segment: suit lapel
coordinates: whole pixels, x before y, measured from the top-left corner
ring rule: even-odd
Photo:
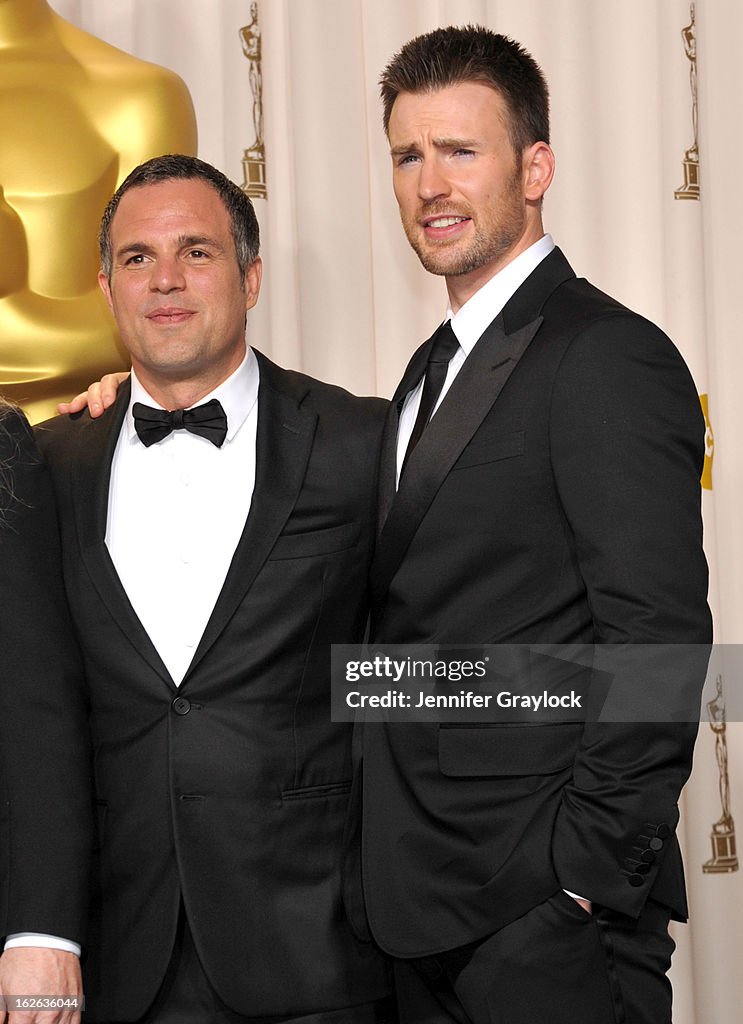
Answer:
[[[371,581],[375,604],[381,601],[438,489],[494,404],[521,357],[542,323],[541,309],[547,299],[559,285],[575,276],[560,250],[556,248],[542,262],[518,290],[477,342],[410,458],[400,489],[393,499],[383,493],[389,513],[382,528],[371,572]],[[396,453],[396,426],[400,411],[395,400],[401,402],[423,373],[431,339],[413,357],[396,394],[387,422],[380,478],[388,489],[390,470],[394,486],[394,469]]]
[[[421,345],[411,358],[391,401],[386,418],[381,447],[377,513],[377,536],[381,533],[396,495],[397,436],[400,416],[406,395],[414,388],[424,375],[430,350],[435,333]]]
[[[128,380],[120,387],[115,406],[102,418],[88,421],[83,428],[79,442],[79,457],[75,460],[71,478],[71,500],[77,525],[82,558],[93,585],[127,640],[153,669],[170,686],[175,688],[171,677],[135,612],[121,583],[105,543],[109,490],[112,460],[130,398],[130,386]]]
[[[223,587],[181,687],[187,682],[197,665],[221,634],[252,585],[292,512],[303,482],[317,423],[317,415],[303,408],[301,403],[309,389],[289,391],[281,370],[256,351],[260,369],[256,450],[256,476],[251,508]]]
[[[396,572],[419,525],[442,483],[496,400],[520,358],[542,322],[541,316],[507,337],[503,330],[501,316],[487,328],[464,364],[410,458],[401,485],[382,530],[372,568],[372,586],[375,597],[383,595]]]
[[[381,446],[377,509],[377,537],[381,532],[395,498],[396,486],[396,454],[399,419],[403,400],[391,402],[387,412]]]

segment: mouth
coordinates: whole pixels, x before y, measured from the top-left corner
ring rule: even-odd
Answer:
[[[471,222],[470,217],[453,214],[438,214],[424,218],[420,222],[426,237],[432,239],[447,239],[460,236],[464,230],[464,226]]]
[[[160,307],[145,314],[145,318],[156,324],[166,326],[180,324],[186,322],[191,316],[195,315],[195,311],[190,310],[178,307]]]

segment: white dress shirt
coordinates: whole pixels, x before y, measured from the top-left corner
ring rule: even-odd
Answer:
[[[460,346],[450,361],[444,384],[433,411],[432,418],[436,412],[469,354],[487,327],[502,310],[510,299],[538,265],[556,246],[550,234],[545,234],[542,238],[520,254],[480,288],[454,315],[448,307],[444,322],[449,321]],[[421,399],[424,378],[407,395],[400,415],[397,445],[397,476],[398,482],[403,461],[416,419]]]
[[[218,598],[250,509],[255,479],[257,412],[259,373],[256,357],[249,349],[239,369],[197,405],[215,398],[221,402],[227,417],[227,436],[220,449],[205,438],[180,429],[148,448],[143,445],[135,431],[132,405],[138,401],[157,408],[132,371],[131,400],[113,457],[109,494],[106,544],[127,596],[176,685],[182,682]]]

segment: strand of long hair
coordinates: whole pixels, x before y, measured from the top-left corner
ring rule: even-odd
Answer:
[[[0,530],[8,525],[8,513],[17,501],[14,489],[14,478],[12,468],[14,462],[18,454],[18,443],[11,436],[4,422],[9,413],[13,410],[13,406],[0,397],[0,449],[5,451],[5,457],[0,459]]]

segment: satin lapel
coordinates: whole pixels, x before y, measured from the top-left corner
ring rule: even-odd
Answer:
[[[234,555],[223,587],[182,685],[186,683],[200,661],[219,637],[253,583],[292,512],[303,482],[317,424],[317,415],[302,408],[296,395],[290,395],[276,389],[277,369],[259,357],[261,380],[259,388],[256,451],[256,478],[250,512]]]
[[[381,447],[377,507],[377,537],[381,534],[383,528],[394,500],[396,491],[396,461],[397,437],[400,413],[404,399],[391,402],[387,412]]]
[[[381,534],[371,571],[372,590],[377,601],[385,593],[402,560],[419,525],[441,484],[493,405],[516,365],[542,323],[541,316],[507,336],[503,329],[503,319],[500,315],[486,330],[466,361],[410,458],[407,468]]]
[[[411,391],[424,375],[433,336],[423,343],[413,355],[393,396],[387,414],[381,447],[379,481],[377,508],[377,534],[379,537],[396,495],[397,438],[400,415],[406,395]]]
[[[88,420],[81,430],[79,441],[79,457],[75,461],[71,477],[71,500],[74,510],[82,558],[94,587],[120,628],[127,642],[131,644],[150,666],[171,688],[175,689],[172,679],[135,612],[121,583],[105,543],[109,490],[112,459],[129,401],[130,387],[128,381],[120,387],[115,406],[100,419]]]
[[[420,345],[411,358],[392,398],[393,404],[404,399],[409,391],[415,386],[425,373],[430,348],[436,333],[435,331],[428,340]]]

